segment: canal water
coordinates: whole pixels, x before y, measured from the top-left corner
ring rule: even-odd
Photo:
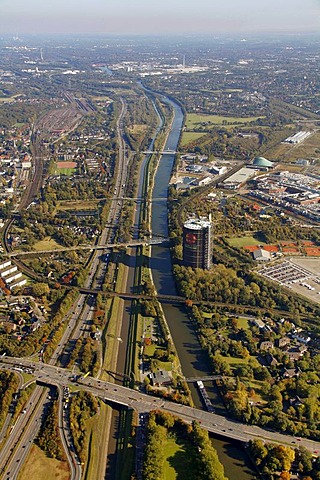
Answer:
[[[209,367],[207,356],[202,350],[197,337],[195,327],[183,307],[164,304],[162,306],[176,348],[181,364],[183,373],[186,377],[207,375],[211,373]],[[168,187],[175,158],[174,154],[165,153],[161,158],[156,174],[153,193],[152,212],[152,219],[151,223],[153,236],[168,236],[167,203],[163,200],[167,199]],[[231,480],[253,480],[257,478],[256,473],[251,469],[244,447],[239,443],[212,437],[213,446],[217,449],[219,457],[224,466],[226,476]],[[172,271],[172,266],[170,252],[168,248],[157,246],[152,246],[151,266],[154,284],[158,292],[162,294],[174,295],[177,293]],[[183,123],[183,112],[179,105],[167,98],[162,97],[162,100],[171,105],[174,111],[174,118],[171,130],[166,143],[164,151],[176,151]],[[192,395],[196,406],[201,406],[201,400],[197,391],[193,386]],[[216,394],[213,390],[209,392],[214,404],[217,399]]]

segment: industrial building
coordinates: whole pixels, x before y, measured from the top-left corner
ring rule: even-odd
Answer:
[[[226,189],[238,189],[243,185],[258,172],[258,169],[255,169],[250,166],[251,168],[247,167],[243,167],[238,171],[219,184],[220,187]]]
[[[307,131],[300,131],[295,134],[285,139],[284,142],[285,143],[297,144],[300,143],[304,140],[309,136],[311,135],[311,132]]]
[[[192,218],[185,222],[183,226],[183,262],[185,266],[189,266],[195,268],[209,269],[211,265],[211,221],[206,218],[200,217],[202,218]]]

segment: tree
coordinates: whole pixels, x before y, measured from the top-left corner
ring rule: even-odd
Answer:
[[[279,445],[272,449],[272,454],[275,458],[279,460],[279,461],[282,466],[283,470],[288,471],[291,469],[292,462],[293,462],[295,458],[295,454],[294,450],[289,447],[283,446],[284,445]]]
[[[225,375],[227,376],[231,374],[231,370],[229,365],[228,364],[223,358],[220,354],[216,354],[215,355],[211,357],[212,363],[213,372],[218,375]]]
[[[289,472],[285,471],[283,471],[280,475],[280,479],[283,480],[290,480],[291,478],[291,476]]]
[[[45,283],[37,283],[33,284],[32,288],[34,296],[39,297],[43,296],[47,296],[50,292],[49,286]]]
[[[255,461],[256,465],[260,465],[262,462],[266,457],[268,453],[268,451],[263,441],[261,440],[255,440],[249,442],[250,450],[250,452],[253,457]]]
[[[191,424],[193,428],[192,433],[193,439],[193,443],[197,450],[195,457],[197,464],[198,476],[196,477],[200,480],[212,479],[213,480],[226,480],[223,467],[219,460],[216,450],[212,446],[209,437],[208,432],[201,429],[200,425],[196,421]]]
[[[300,446],[299,449],[296,449],[295,454],[295,458],[298,463],[299,469],[299,471],[303,473],[310,472],[312,469],[312,463],[313,459],[312,454],[309,450],[302,446]]]

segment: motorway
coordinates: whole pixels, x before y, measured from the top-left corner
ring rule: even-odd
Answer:
[[[159,409],[178,416],[187,422],[198,421],[206,430],[224,437],[244,442],[255,439],[259,439],[267,442],[293,446],[303,446],[315,455],[320,454],[320,442],[282,434],[228,419],[224,416],[175,403],[145,394],[139,391],[94,378],[89,376],[85,378],[76,376],[69,370],[42,363],[19,358],[2,357],[0,367],[12,370],[17,367],[31,369],[37,381],[47,385],[67,385],[86,390],[108,402],[113,402],[133,409],[141,413],[149,412],[152,410]]]
[[[19,416],[14,426],[1,449],[0,466],[0,477],[4,479],[16,479],[21,467],[29,452],[33,442],[38,433],[41,422],[41,417],[47,397],[47,393],[41,387],[37,386],[30,396],[26,406],[26,413]],[[88,299],[88,293],[80,294],[63,319],[67,326],[58,346],[51,357],[49,362],[51,365],[63,362],[67,363],[68,355],[65,350],[66,346],[73,340],[73,344],[79,337],[83,338],[89,335],[89,324],[93,314],[93,309]],[[101,261],[101,253],[98,249],[92,252],[89,275],[85,284],[85,288],[93,288],[101,290],[101,287],[106,269],[106,263]],[[99,243],[104,250],[106,244],[113,240],[116,230],[116,225],[120,215],[121,207],[121,201],[112,199],[107,223],[113,225],[113,229],[104,228],[99,239]],[[123,139],[119,139],[119,158],[117,171],[115,177],[115,191],[121,199],[124,195],[124,190],[127,174],[127,160],[124,153]],[[81,478],[81,467],[75,454],[68,431],[62,435],[62,441],[64,448],[68,450],[67,456],[72,480],[77,480]],[[37,189],[27,192],[22,202],[23,206],[30,203]],[[120,124],[126,109],[125,101],[122,101],[122,108],[118,121],[118,134],[121,138]],[[107,454],[106,450],[103,458],[104,464],[99,466],[99,478],[103,478]],[[37,178],[42,177],[41,163],[35,162],[38,167]],[[64,417],[60,415],[60,426],[63,426]],[[108,435],[104,441],[107,445]],[[62,432],[66,432],[64,426]],[[106,449],[106,445],[101,448]]]

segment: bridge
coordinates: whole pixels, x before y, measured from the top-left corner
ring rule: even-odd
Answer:
[[[117,380],[121,379],[130,381],[131,379],[129,375],[119,372],[110,370],[106,370],[106,374],[107,373],[116,380]]]
[[[303,446],[317,456],[320,452],[320,442],[303,438],[299,438],[274,432],[232,420],[224,416],[168,401],[160,398],[145,394],[137,390],[107,382],[89,376],[85,377],[75,377],[70,370],[52,366],[41,362],[34,362],[24,358],[6,357],[1,357],[0,367],[12,370],[19,368],[20,370],[31,369],[37,381],[46,385],[67,385],[88,391],[107,402],[115,403],[135,410],[141,413],[159,409],[177,416],[187,422],[198,421],[206,430],[224,437],[244,442],[255,439],[259,439],[268,442],[291,446]]]
[[[141,152],[144,154],[153,154],[168,155],[172,155],[177,153],[177,151],[176,150],[172,150],[168,149],[168,150],[161,151],[157,150],[149,150]]]
[[[166,245],[170,242],[170,238],[160,237],[154,237],[146,239],[142,239],[125,243],[97,244],[99,245],[83,245],[52,249],[41,250],[19,251],[7,252],[2,255],[11,258],[11,257],[37,255],[55,253],[59,253],[67,251],[87,250],[91,251],[96,250],[102,250],[115,248],[132,247],[143,245],[145,246],[152,245]]]
[[[211,376],[193,377],[189,377],[185,378],[185,381],[188,383],[194,383],[198,381],[203,381],[201,382],[210,381],[214,381],[222,378],[222,376],[220,375],[211,375]]]
[[[103,293],[110,297],[117,297],[121,298],[125,300],[137,300],[141,299],[146,300],[153,300],[156,298],[163,303],[176,304],[186,304],[186,298],[181,296],[167,295],[162,294],[150,295],[142,293],[133,293],[123,292],[105,291]],[[100,289],[93,289],[81,287],[79,289],[80,293],[95,295],[102,292]],[[194,302],[194,304],[201,303],[199,302]]]
[[[110,198],[112,199],[110,200],[119,201],[126,201],[141,202],[150,203],[164,201],[162,202],[166,202],[169,200],[165,197],[156,197],[148,199],[149,198],[141,197],[135,197],[115,196]]]

